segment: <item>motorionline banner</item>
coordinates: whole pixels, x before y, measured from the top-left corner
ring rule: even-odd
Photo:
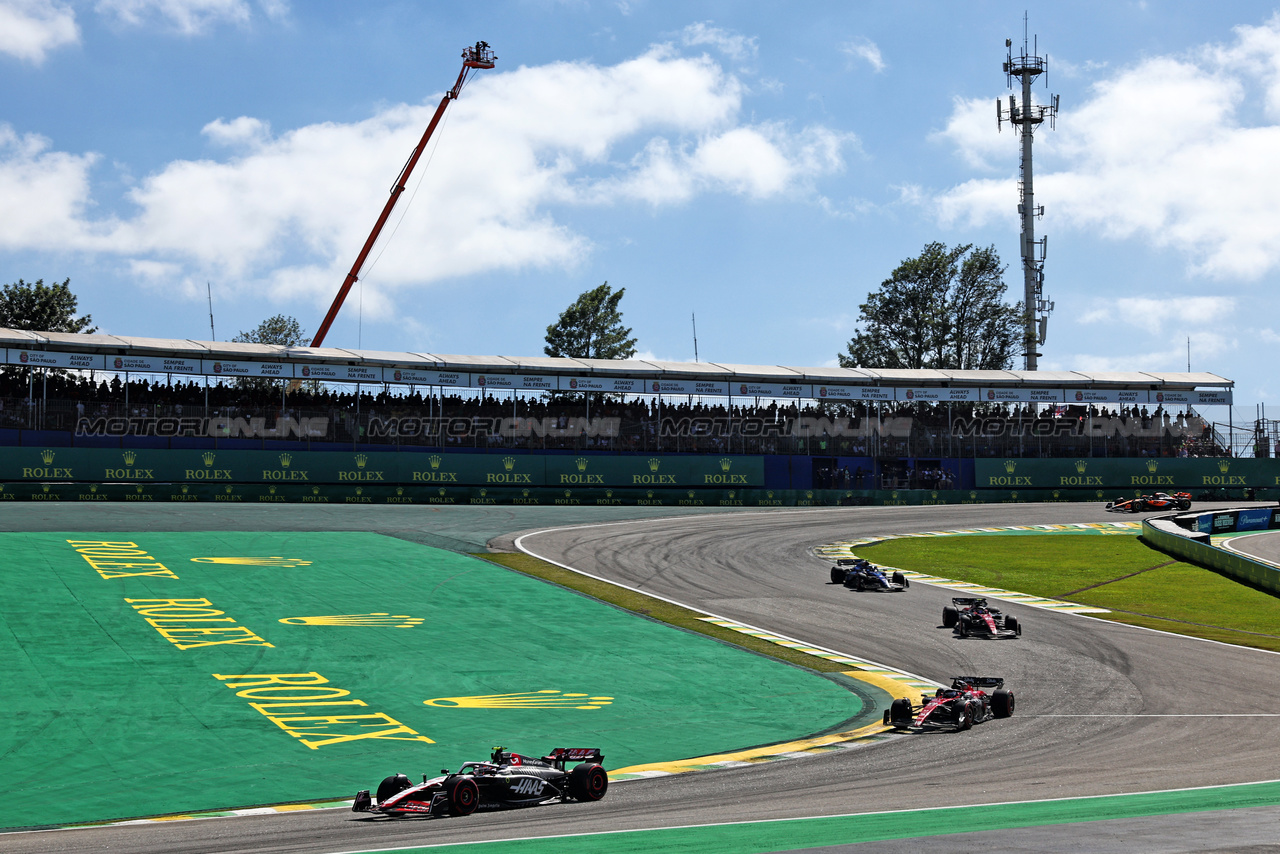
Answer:
[[[309,485],[337,484],[348,485],[467,486],[537,488],[743,488],[764,486],[764,462],[759,456],[601,456],[371,452],[313,452],[83,449],[0,448],[0,481],[170,483]]]
[[[1081,489],[1138,490],[1142,492],[1171,491],[1176,489],[1249,488],[1280,487],[1280,459],[1186,458],[1078,458],[1071,459],[975,459],[975,486],[981,489],[999,488],[1020,489]]]

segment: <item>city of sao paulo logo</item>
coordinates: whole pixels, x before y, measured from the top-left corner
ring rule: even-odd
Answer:
[[[53,463],[56,454],[55,451],[48,449],[41,450],[40,456],[45,465],[49,465]]]
[[[440,708],[505,709],[541,709],[596,710],[612,703],[613,697],[593,696],[583,693],[563,693],[554,689],[545,689],[537,691],[503,694],[436,698],[423,701],[427,705]]]
[[[190,562],[224,565],[276,567],[292,568],[311,565],[312,561],[276,556],[270,556],[262,557],[251,556],[247,557],[212,557],[192,558]]]
[[[407,615],[396,615],[380,612],[380,613],[291,617],[281,619],[277,622],[289,625],[367,628],[414,628],[424,623],[424,618],[418,618]]]

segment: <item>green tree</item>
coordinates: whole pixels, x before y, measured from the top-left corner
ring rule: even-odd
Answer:
[[[838,354],[840,366],[903,369],[1001,370],[1011,368],[1023,342],[1022,306],[1004,303],[1006,287],[1002,277],[1005,270],[994,247],[974,249],[971,243],[951,248],[938,241],[926,245],[920,255],[903,261],[860,308],[859,329],[847,345],[847,353]]]
[[[547,356],[558,357],[608,359],[628,359],[635,355],[637,339],[630,337],[632,329],[622,326],[622,314],[617,308],[626,288],[613,291],[606,281],[603,285],[582,293],[559,317],[557,322],[547,327],[544,351]]]
[[[295,317],[287,315],[278,314],[263,321],[252,330],[240,332],[230,340],[239,343],[249,343],[290,346],[305,346],[308,338]],[[264,378],[250,378],[240,377],[235,380],[237,387],[248,391],[257,392],[285,387],[291,392],[301,387],[313,392],[318,390],[320,384],[314,381],[302,382],[295,380],[276,380]]]
[[[17,330],[91,334],[97,331],[97,327],[93,327],[91,315],[75,316],[78,299],[70,290],[68,277],[61,283],[45,285],[42,278],[31,284],[19,279],[16,283],[0,286],[0,327]]]
[[[262,321],[257,327],[249,331],[242,331],[232,338],[232,342],[295,346],[305,346],[307,337],[295,317],[279,314]]]

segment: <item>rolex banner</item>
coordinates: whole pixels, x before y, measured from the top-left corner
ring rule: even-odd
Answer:
[[[130,449],[40,448],[0,448],[0,482],[24,481],[116,483],[259,484],[301,487],[332,484],[369,487],[403,485],[451,488],[457,486],[524,488],[540,487],[661,488],[743,488],[764,486],[764,465],[761,457],[652,455],[636,456],[351,452]]]
[[[975,459],[975,487],[979,489],[1069,489],[1138,490],[1146,492],[1223,488],[1259,488],[1280,486],[1280,467],[1271,459],[1193,458],[1094,458],[1068,459]]]

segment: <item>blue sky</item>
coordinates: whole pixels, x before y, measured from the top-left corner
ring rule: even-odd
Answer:
[[[694,314],[701,361],[802,366],[832,364],[855,330],[859,305],[899,262],[932,241],[994,245],[1007,265],[1010,302],[1019,300],[1016,133],[996,130],[994,99],[1007,96],[1004,39],[1022,40],[1024,10],[1050,71],[1035,97],[1061,96],[1058,124],[1036,136],[1037,234],[1049,235],[1044,291],[1055,303],[1041,369],[1186,370],[1189,338],[1191,367],[1235,379],[1239,414],[1280,397],[1272,364],[1280,336],[1280,17],[1273,6],[1251,2],[902,3],[535,0],[466,4],[317,0],[0,0],[0,282],[70,279],[82,307],[106,333],[208,340],[208,281],[220,340],[283,311],[314,332],[383,205],[397,173],[459,69],[461,48],[484,38],[500,57],[452,105],[375,255],[326,340],[327,345],[454,354],[541,355],[545,328],[580,292],[606,281],[627,291],[621,307],[645,357],[692,361]]]

